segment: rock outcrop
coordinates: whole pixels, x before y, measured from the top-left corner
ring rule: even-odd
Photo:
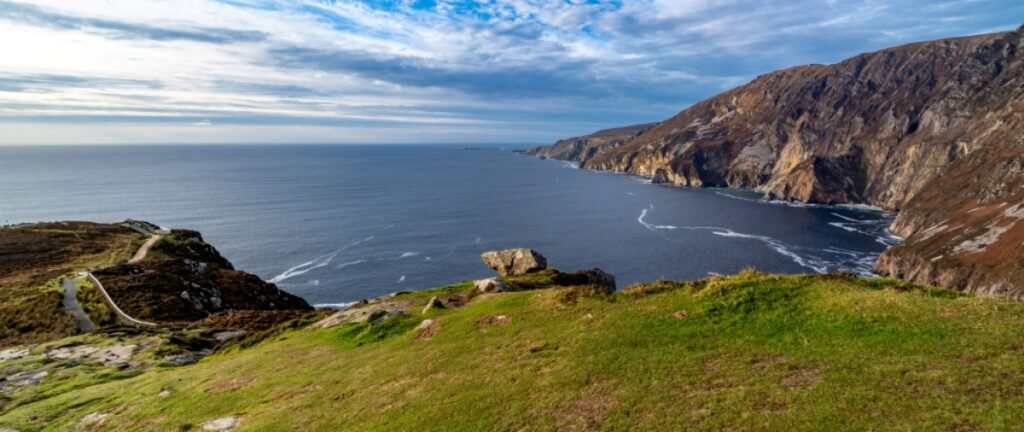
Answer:
[[[532,249],[522,248],[516,248],[499,251],[489,251],[482,254],[481,258],[485,264],[503,276],[514,275],[521,275],[546,269],[547,263],[544,257]]]
[[[616,282],[614,276],[597,268],[581,271],[571,273],[560,273],[555,275],[552,279],[555,284],[561,286],[577,286],[592,285],[607,293],[615,292],[616,288]]]
[[[1024,204],[1024,139],[1024,54],[1020,53],[1024,27],[1016,31],[911,44],[861,55],[833,65],[805,65],[763,75],[747,84],[696,104],[662,123],[628,128],[636,134],[608,140],[606,131],[531,150],[527,153],[579,162],[583,168],[618,171],[651,177],[655,182],[694,187],[712,186],[758,189],[770,198],[820,203],[863,203],[901,211],[891,229],[907,241],[885,253],[874,268],[881,274],[972,292],[1020,297],[1024,294],[1024,257],[1020,247],[1024,234],[1018,209]]]
[[[302,299],[284,291],[252,274],[237,270],[211,245],[205,242],[197,231],[175,230],[153,245],[146,259],[134,264],[120,264],[93,271],[93,275],[102,282],[107,292],[122,309],[134,318],[158,323],[171,322],[191,322],[205,319],[213,315],[237,311],[309,311],[313,308]]]

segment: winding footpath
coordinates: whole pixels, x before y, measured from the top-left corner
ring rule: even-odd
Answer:
[[[150,237],[136,252],[132,258],[128,260],[128,264],[135,264],[142,261],[146,256],[153,245],[163,237],[163,234],[157,232],[155,233],[149,233]]]
[[[63,304],[66,312],[77,320],[81,332],[90,332],[95,331],[95,326],[83,309],[77,299],[77,284],[83,278],[80,276],[78,277],[61,279],[61,285],[64,291]]]
[[[87,277],[92,283],[101,293],[112,310],[123,323],[134,326],[147,327],[157,327],[156,323],[135,319],[122,310],[114,301],[98,279],[90,272],[85,272],[83,277]],[[129,227],[149,237],[146,241],[135,253],[132,258],[127,261],[128,264],[136,264],[144,260],[152,246],[168,233],[166,230],[162,229],[152,232],[145,230],[133,225],[129,225]],[[81,309],[72,293],[71,300],[75,304],[69,307],[68,303],[68,290],[65,285],[65,308],[74,316],[73,310],[77,310],[88,321],[88,317],[81,313]],[[86,330],[80,318],[76,316],[79,321],[83,331],[93,331],[91,330]],[[94,329],[91,322],[89,322],[90,327]]]

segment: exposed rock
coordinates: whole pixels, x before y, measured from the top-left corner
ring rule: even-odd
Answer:
[[[226,432],[234,429],[240,425],[240,420],[236,417],[225,417],[203,422],[201,425],[202,430],[216,432]]]
[[[604,130],[588,135],[570,138],[558,141],[553,146],[534,148],[523,153],[541,156],[539,157],[581,162],[585,162],[594,156],[604,151],[620,146],[654,127],[657,123],[644,124]]]
[[[235,331],[229,331],[217,332],[212,335],[214,339],[220,342],[225,342],[237,339],[240,339],[245,337],[247,333],[244,331],[239,330]]]
[[[325,329],[337,326],[345,323],[373,321],[390,318],[404,312],[405,309],[412,307],[416,302],[412,300],[389,300],[366,304],[357,304],[337,312],[328,317],[313,324],[314,326]]]
[[[183,366],[198,363],[198,358],[194,353],[188,352],[176,354],[164,358],[164,361],[170,364],[177,366]]]
[[[500,251],[489,251],[482,254],[481,258],[485,264],[503,276],[512,275],[520,275],[546,269],[546,259],[534,250],[526,248],[517,248]]]
[[[79,424],[83,426],[88,426],[97,424],[103,421],[107,417],[107,413],[97,412],[93,412],[88,414],[79,420]]]
[[[419,324],[414,330],[416,333],[418,339],[428,339],[432,337],[436,334],[440,327],[437,321],[433,319],[426,319]]]
[[[981,293],[1024,298],[1024,224],[1003,211],[1024,203],[1024,116],[1024,49],[1024,27],[1011,32],[917,43],[860,55],[833,65],[800,66],[762,75],[749,83],[699,103],[654,126],[640,125],[610,140],[608,131],[564,141],[528,153],[579,162],[582,168],[619,171],[652,178],[654,182],[696,187],[756,188],[772,198],[821,203],[863,203],[901,211],[891,229],[906,239],[905,243],[886,252],[875,267],[878,272],[916,282]]]
[[[572,273],[558,273],[553,278],[554,283],[560,286],[574,286],[593,285],[598,287],[607,293],[613,293],[616,289],[615,277],[597,268],[588,270],[580,271]]]
[[[488,278],[474,281],[474,288],[483,293],[500,292],[504,292],[508,290],[507,286],[496,278]]]
[[[19,387],[33,386],[39,385],[45,377],[49,375],[49,371],[26,371],[11,375],[5,378],[3,384]]]
[[[0,350],[0,361],[14,360],[23,358],[29,355],[29,351],[27,349],[19,348],[12,348],[10,349]]]
[[[126,344],[118,344],[97,350],[91,357],[94,360],[109,366],[113,366],[125,364],[130,360],[132,355],[136,348],[136,345]]]
[[[80,346],[61,347],[46,352],[47,356],[54,359],[64,360],[81,361],[91,356],[99,350],[98,348],[87,345],[78,345]]]
[[[444,309],[445,307],[443,303],[439,299],[437,296],[433,296],[427,303],[423,308],[422,313],[425,314],[434,309]]]

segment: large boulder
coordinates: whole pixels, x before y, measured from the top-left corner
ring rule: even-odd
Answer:
[[[534,250],[526,248],[517,248],[500,251],[489,251],[482,254],[481,258],[486,265],[498,272],[501,276],[516,275],[521,275],[546,269],[547,264],[545,258]]]
[[[556,285],[563,286],[579,286],[590,285],[595,286],[607,293],[613,293],[616,289],[616,282],[614,276],[597,268],[580,271],[572,273],[558,273],[553,277],[553,281]]]

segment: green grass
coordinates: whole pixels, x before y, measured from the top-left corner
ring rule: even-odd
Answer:
[[[225,351],[189,367],[156,369],[138,376],[71,388],[20,405],[0,415],[0,425],[25,430],[73,430],[76,421],[95,411],[107,413],[105,428],[116,430],[160,431],[197,430],[203,421],[235,414],[243,419],[239,431],[568,430],[1007,430],[1024,422],[1024,304],[1002,299],[968,296],[881,279],[864,280],[846,276],[778,276],[751,272],[685,283],[664,281],[631,287],[611,298],[580,298],[574,305],[560,301],[561,289],[480,295],[461,308],[430,311],[425,317],[414,306],[409,314],[373,324],[348,324],[325,330],[312,327],[288,330],[252,347]],[[434,291],[408,294],[422,305],[430,295],[456,293],[469,287],[463,283]],[[424,318],[432,318],[440,325],[428,339],[412,329]]]
[[[118,324],[118,319],[115,313],[110,308],[101,292],[98,290],[88,278],[80,278],[77,283],[77,293],[76,297],[83,310],[97,328],[101,328],[114,326]]]

